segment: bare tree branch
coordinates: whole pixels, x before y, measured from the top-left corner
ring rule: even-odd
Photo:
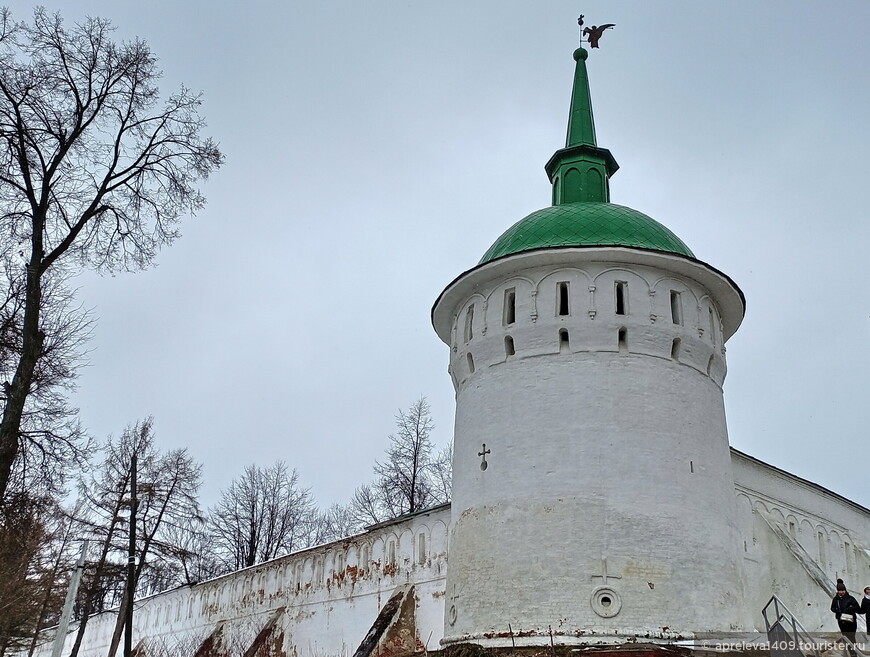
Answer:
[[[201,468],[185,450],[159,451],[154,444],[153,420],[148,418],[127,427],[119,438],[109,440],[104,447],[105,457],[99,469],[80,485],[80,494],[84,502],[84,512],[77,518],[81,534],[90,538],[100,547],[97,559],[92,563],[80,597],[79,612],[79,629],[71,655],[76,655],[90,615],[111,606],[122,604],[130,594],[146,595],[161,589],[169,583],[180,584],[179,578],[170,581],[170,573],[176,570],[175,557],[180,549],[173,542],[174,532],[165,528],[202,522],[197,496],[200,484]],[[126,589],[125,574],[128,516],[124,515],[129,509],[130,464],[133,453],[137,454],[139,485],[137,513],[137,562],[132,593]],[[116,649],[123,629],[125,616],[119,613],[110,649]]]
[[[425,397],[421,397],[406,411],[399,410],[396,416],[397,433],[390,435],[385,460],[376,462],[374,467],[375,481],[369,485],[360,486],[355,492],[350,504],[351,513],[360,526],[377,523],[409,513],[415,512],[449,500],[452,451],[449,447],[433,459],[430,435],[434,427],[429,405]]]
[[[5,494],[14,462],[21,452],[27,407],[40,361],[46,357],[50,335],[44,313],[46,279],[51,270],[86,266],[106,271],[141,269],[151,264],[159,248],[177,239],[180,217],[201,209],[206,201],[196,185],[224,162],[217,143],[201,134],[206,125],[199,113],[201,96],[183,87],[162,101],[157,86],[160,76],[157,60],[143,40],[114,43],[110,22],[93,17],[71,27],[65,26],[60,16],[38,7],[31,22],[13,23],[7,11],[0,13],[0,243],[17,246],[6,254],[5,266],[21,273],[23,306],[16,315],[21,339],[13,374],[6,381],[0,425],[0,499]]]
[[[269,467],[248,466],[242,475],[233,481],[223,493],[219,502],[209,513],[209,522],[215,547],[227,571],[250,566],[307,546],[315,512],[310,490],[300,487],[296,470],[289,471],[284,462],[280,461]]]

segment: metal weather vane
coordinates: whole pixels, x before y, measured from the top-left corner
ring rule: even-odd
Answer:
[[[581,14],[578,19],[578,26],[582,29],[580,41],[584,42],[583,37],[587,36],[587,41],[591,48],[599,48],[598,43],[605,30],[615,27],[615,24],[604,24],[600,26],[583,27],[584,25],[584,15]]]

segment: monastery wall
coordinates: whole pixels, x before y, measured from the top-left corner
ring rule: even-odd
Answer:
[[[366,533],[296,553],[207,581],[152,596],[136,602],[133,645],[142,645],[147,656],[191,657],[209,637],[217,650],[209,654],[244,654],[264,627],[273,626],[270,635],[276,643],[281,641],[287,656],[316,657],[353,654],[377,618],[380,611],[395,592],[413,585],[415,605],[403,617],[405,635],[411,634],[419,649],[437,650],[443,633],[443,624],[449,509],[447,505],[406,518],[371,528]],[[105,657],[116,620],[115,610],[90,618],[80,657]],[[49,657],[52,648],[50,635],[36,657]],[[68,655],[76,635],[73,630],[67,638],[63,654]]]
[[[738,520],[741,536],[747,601],[759,630],[765,629],[760,611],[774,593],[780,598],[808,631],[837,632],[838,628],[830,609],[836,578],[842,578],[851,594],[860,600],[865,586],[870,585],[870,510],[833,492],[732,449],[732,466],[738,505]],[[863,618],[859,623],[859,629],[864,630]]]
[[[417,649],[437,650],[443,637],[446,595],[447,554],[450,507],[446,506],[374,527],[362,534],[292,554],[211,580],[155,595],[136,602],[134,644],[142,646],[149,657],[193,655],[209,638],[216,650],[210,654],[244,654],[264,628],[272,627],[271,640],[281,643],[288,657],[328,657],[353,654],[391,596],[414,585],[412,604],[404,613],[405,641],[409,635]],[[808,631],[837,632],[829,606],[836,578],[842,577],[856,599],[870,582],[870,511],[828,490],[731,449],[747,614],[760,632],[765,629],[760,611],[774,593],[790,608]],[[112,611],[91,617],[80,657],[105,657],[117,614]],[[703,580],[710,575],[687,566],[680,575],[689,580]],[[51,654],[51,632],[46,633],[47,642],[35,653],[39,657]],[[68,636],[63,654],[69,654],[75,631]],[[531,607],[541,601],[526,600]]]

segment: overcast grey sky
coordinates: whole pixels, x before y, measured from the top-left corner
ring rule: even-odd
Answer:
[[[680,1],[340,0],[228,3],[200,0],[46,2],[72,22],[88,14],[112,19],[119,38],[144,37],[162,62],[165,92],[183,84],[204,91],[208,132],[220,142],[228,163],[205,185],[209,206],[183,226],[184,237],[159,257],[159,267],[141,273],[79,277],[80,297],[99,319],[76,401],[87,429],[100,439],[151,413],[163,447],[187,446],[205,465],[203,500],[208,505],[246,464],[287,460],[322,505],[346,501],[384,451],[397,412],[423,394],[431,401],[439,446],[451,437],[454,407],[446,351],[428,321],[431,304],[453,277],[470,268],[507,227],[550,201],[544,163],[564,142],[579,13],[591,24],[614,23],[588,61],[599,144],[611,150],[622,167],[611,181],[612,201],[636,208],[670,227],[702,260],[731,275],[747,296],[747,316],[728,346],[725,393],[731,442],[736,448],[870,506],[868,366],[870,362],[870,289],[866,256],[870,87],[870,2],[781,0],[714,2]],[[9,4],[17,18],[29,17],[33,5],[15,0]]]

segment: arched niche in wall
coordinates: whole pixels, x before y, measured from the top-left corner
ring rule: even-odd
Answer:
[[[366,543],[361,546],[360,565],[364,573],[369,573],[372,568],[372,561],[373,559],[372,544]]]
[[[532,293],[535,288],[533,281],[523,276],[515,276],[495,287],[486,298],[486,327],[501,327],[506,330],[521,326],[527,325],[534,309],[532,303],[533,297]]]
[[[431,552],[434,554],[446,553],[447,549],[447,541],[448,533],[447,526],[442,520],[437,520],[432,524],[431,533]]]
[[[534,289],[537,308],[537,316],[542,319],[550,318],[551,322],[556,318],[565,321],[569,318],[582,318],[586,316],[590,307],[589,298],[589,287],[592,283],[591,277],[585,270],[575,267],[562,267],[548,273],[538,281]]]
[[[650,282],[637,271],[623,267],[612,267],[599,272],[592,281],[595,288],[596,310],[606,316],[626,315],[641,319],[648,323],[649,307],[649,293],[652,288]]]
[[[397,555],[397,566],[404,567],[414,562],[414,545],[415,533],[411,528],[401,531],[399,539],[399,549]]]
[[[760,512],[766,515],[769,515],[770,511],[766,503],[763,500],[757,499],[753,501],[753,508],[756,512]]]

